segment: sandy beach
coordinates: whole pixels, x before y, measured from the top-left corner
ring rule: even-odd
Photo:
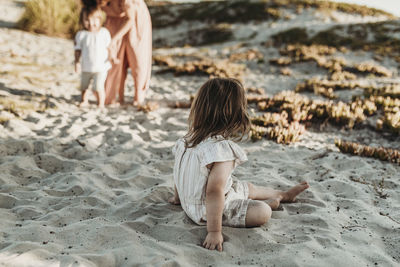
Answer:
[[[185,214],[181,207],[169,204],[167,200],[173,193],[173,155],[171,150],[176,140],[186,133],[189,110],[171,108],[168,104],[174,101],[187,101],[207,79],[207,75],[175,75],[154,63],[148,99],[159,103],[159,108],[150,112],[139,111],[133,106],[96,109],[92,95],[90,108],[79,108],[79,76],[73,69],[73,44],[71,40],[29,33],[15,29],[10,22],[0,29],[0,266],[308,266],[398,266],[400,262],[400,168],[398,164],[341,153],[334,143],[335,139],[351,140],[374,146],[400,149],[400,136],[372,130],[368,125],[348,130],[329,124],[321,129],[308,128],[297,143],[284,145],[265,139],[255,142],[247,140],[240,143],[250,159],[233,173],[237,179],[284,190],[306,179],[311,187],[292,204],[282,204],[263,227],[244,229],[223,227],[224,252],[210,251],[200,247],[207,233],[206,227],[194,224]],[[183,42],[181,33],[200,28],[201,23],[189,22],[154,30],[155,47],[152,56],[197,55],[219,59],[229,57],[232,53],[256,49],[264,56],[261,63],[249,59],[242,79],[246,87],[264,88],[266,95],[271,96],[284,90],[293,90],[300,81],[326,73],[312,62],[292,64],[290,76],[281,74],[281,68],[268,63],[270,59],[279,57],[279,48],[264,43],[274,34],[300,24],[313,33],[333,26],[386,21],[384,17],[370,17],[336,12],[330,20],[311,8],[299,14],[288,11],[288,18],[270,22],[232,24],[233,37],[228,41],[200,46],[174,46]],[[388,55],[376,61],[372,52],[356,51],[338,53],[354,64],[373,60],[392,72],[392,77],[363,77],[362,81],[376,83],[397,83],[399,63]],[[129,76],[126,95],[127,103],[133,100],[133,79]],[[352,92],[341,92],[338,97],[350,99]],[[10,7],[10,2],[1,1],[0,5]],[[399,20],[392,20],[395,25],[400,26]]]

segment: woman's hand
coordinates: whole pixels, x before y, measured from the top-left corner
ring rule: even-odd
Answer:
[[[211,250],[217,249],[218,251],[222,252],[223,248],[222,246],[223,242],[223,237],[221,231],[216,231],[218,232],[208,232],[208,233],[204,242],[203,243],[203,247],[208,249]]]
[[[108,48],[109,58],[110,61],[114,64],[119,64],[120,62],[120,61],[117,56],[118,52],[118,50],[117,43],[115,39],[112,39],[110,44]]]

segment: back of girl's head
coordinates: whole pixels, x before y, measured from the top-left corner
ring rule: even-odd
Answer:
[[[250,121],[247,112],[247,103],[243,86],[238,80],[230,78],[215,78],[209,80],[201,86],[192,104],[189,119],[189,130],[186,138],[189,146],[194,147],[202,141],[209,137],[220,135],[227,139],[232,138],[242,139],[244,135],[248,133],[250,126]]]

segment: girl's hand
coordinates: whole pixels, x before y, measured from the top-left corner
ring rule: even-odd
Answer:
[[[208,233],[204,242],[203,243],[203,247],[208,249],[211,250],[217,249],[218,251],[222,252],[223,237],[221,232],[219,231],[217,232],[208,232]]]
[[[109,46],[111,50],[112,49],[117,50],[116,47],[117,49],[117,42],[119,41],[114,38],[112,38]]]
[[[175,197],[174,195],[173,197],[169,198],[168,201],[170,204],[176,205],[180,205],[180,199]]]

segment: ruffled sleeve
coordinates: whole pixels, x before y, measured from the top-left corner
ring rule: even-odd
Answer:
[[[241,164],[246,161],[247,161],[247,157],[245,153],[241,147],[232,141],[228,140],[217,140],[214,142],[209,142],[202,147],[201,153],[201,157],[200,161],[202,166],[206,166],[209,164],[216,162],[221,162],[235,160],[235,167]]]
[[[182,149],[183,146],[184,148],[184,142],[182,138],[178,140],[173,147],[172,150],[173,155],[175,155],[176,154],[178,150]]]
[[[109,31],[105,28],[101,28],[104,38],[105,45],[108,47],[110,45],[111,41],[111,36]]]
[[[74,44],[74,50],[81,50],[81,44],[83,37],[83,33],[82,31],[78,31],[78,32],[75,37]]]

